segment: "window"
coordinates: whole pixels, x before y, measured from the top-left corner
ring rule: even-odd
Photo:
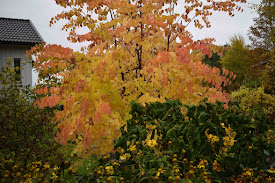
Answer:
[[[20,62],[21,64],[21,59],[19,58],[14,58],[14,66],[16,74],[16,80],[19,82],[21,82],[21,67],[20,69],[21,65]]]

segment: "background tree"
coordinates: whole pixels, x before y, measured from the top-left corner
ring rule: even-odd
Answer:
[[[263,48],[266,50],[270,50],[274,49],[275,43],[275,2],[272,0],[262,0],[259,5],[254,5],[253,7],[256,11],[258,13],[258,17],[254,19],[254,25],[250,27],[249,32],[249,38],[252,42],[251,46],[255,48]]]
[[[221,56],[216,52],[214,53],[213,53],[212,57],[208,58],[210,57],[208,55],[204,55],[206,56],[202,59],[202,62],[210,66],[211,67],[216,67],[221,69],[222,67],[221,62],[220,64],[221,58]]]
[[[252,42],[252,44],[251,44],[253,48],[259,48],[264,50],[263,57],[267,58],[261,63],[267,66],[266,71],[264,76],[265,80],[264,85],[266,92],[274,94],[275,90],[275,56],[274,58],[275,52],[275,2],[272,0],[262,0],[259,5],[255,5],[253,6],[256,10],[258,14],[258,17],[254,19],[254,25],[250,27],[249,33],[249,37]]]
[[[191,34],[185,29],[192,21],[197,28],[210,27],[209,17],[215,11],[225,11],[232,17],[235,10],[242,10],[238,3],[244,3],[246,0],[227,0],[223,1],[213,0],[203,1],[191,0],[185,0],[182,12],[176,13],[174,7],[178,4],[178,0],[155,0],[151,1],[137,0],[130,1],[116,0],[111,1],[101,0],[86,0],[82,1],[62,0],[57,0],[56,3],[68,9],[52,19],[51,24],[61,19],[69,20],[62,28],[70,32],[68,39],[74,42],[90,41],[90,44],[84,53],[74,52],[70,49],[54,45],[49,45],[33,48],[30,54],[36,54],[35,66],[40,72],[40,79],[44,79],[44,83],[51,83],[51,78],[57,78],[58,84],[50,88],[40,87],[36,92],[48,95],[35,103],[40,107],[53,106],[60,104],[64,105],[64,110],[56,113],[56,118],[62,122],[57,127],[61,130],[57,135],[57,139],[62,145],[70,141],[77,144],[75,151],[84,156],[89,156],[89,153],[103,154],[112,150],[113,140],[120,135],[119,128],[129,119],[130,104],[132,100],[142,103],[148,102],[163,101],[167,98],[178,99],[186,104],[197,103],[207,96],[211,102],[224,101],[227,106],[230,96],[221,88],[227,85],[235,75],[224,68],[221,76],[219,68],[210,68],[200,62],[204,54],[212,55],[212,50],[220,53],[224,50],[212,44],[213,39],[193,40]],[[78,27],[86,27],[89,31],[84,36],[77,33]],[[208,82],[210,86],[202,87],[202,82]]]
[[[248,75],[247,70],[251,65],[250,60],[248,55],[249,49],[245,46],[245,42],[243,37],[239,35],[236,35],[230,38],[229,49],[222,58],[221,62],[222,66],[223,67],[229,70],[234,72],[236,75],[236,79],[231,87],[231,90],[237,89],[240,85],[243,85],[246,77]]]
[[[224,56],[221,59],[221,65],[225,68],[235,73],[237,78],[232,85],[228,86],[229,90],[230,91],[238,89],[243,85],[250,88],[256,88],[261,86],[264,76],[265,65],[261,63],[263,63],[268,57],[262,53],[265,51],[261,48],[256,48],[252,49],[246,45],[243,37],[239,35],[234,35],[230,40],[229,51],[225,52]]]

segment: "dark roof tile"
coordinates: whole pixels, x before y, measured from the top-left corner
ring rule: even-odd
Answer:
[[[35,44],[44,42],[43,38],[41,36],[34,26],[30,20],[19,19],[3,18],[0,17],[0,43],[5,44]]]

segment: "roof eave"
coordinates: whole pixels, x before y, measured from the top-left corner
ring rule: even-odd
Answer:
[[[46,42],[44,40],[34,25],[31,20],[29,20],[30,24],[39,37],[40,37],[41,41],[40,43]]]
[[[0,41],[0,44],[5,45],[25,45],[36,46],[34,45],[38,44],[43,42],[21,42],[7,41]]]

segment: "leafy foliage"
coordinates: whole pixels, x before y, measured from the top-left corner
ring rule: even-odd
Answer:
[[[75,183],[76,181],[76,176],[75,178],[76,171],[72,168],[68,166],[70,166],[70,162],[68,161],[64,161],[60,166],[54,165],[50,163],[47,161],[44,162],[40,161],[29,163],[28,163],[27,167],[23,167],[23,166],[12,161],[7,160],[3,160],[0,165],[1,165],[1,176],[0,178],[1,182],[13,183],[24,182],[50,182],[57,183],[62,182]]]
[[[52,19],[51,24],[62,19],[69,20],[62,28],[71,32],[68,39],[74,42],[88,41],[90,44],[84,53],[74,52],[70,49],[55,45],[41,45],[32,49],[30,53],[36,56],[35,66],[40,71],[40,79],[53,88],[38,87],[36,91],[47,96],[37,101],[37,105],[43,108],[47,106],[52,107],[58,104],[64,105],[64,110],[56,113],[56,118],[62,122],[57,127],[61,130],[57,135],[57,141],[64,145],[69,141],[78,144],[74,152],[86,158],[92,153],[103,154],[112,150],[113,140],[119,136],[119,127],[131,118],[129,114],[130,108],[129,104],[132,100],[142,103],[148,102],[163,101],[167,98],[178,99],[186,104],[199,103],[204,97],[208,97],[213,103],[217,100],[224,101],[226,106],[229,100],[229,94],[222,90],[224,86],[228,85],[235,75],[224,68],[222,74],[219,68],[210,68],[200,62],[203,56],[208,54],[211,58],[212,51],[222,53],[223,49],[212,44],[213,39],[192,40],[192,34],[185,29],[192,21],[197,28],[210,27],[209,16],[215,11],[221,11],[228,12],[230,16],[234,16],[234,10],[242,10],[238,3],[244,3],[246,0],[231,0],[221,1],[213,0],[206,2],[184,0],[184,11],[177,14],[174,10],[179,1],[144,1],[140,0],[126,1],[122,0],[106,1],[101,0],[91,1],[78,1],[64,0],[55,2],[63,7],[70,7],[71,9],[63,12]],[[80,27],[88,27],[89,33],[82,35],[77,33]],[[204,87],[200,85],[206,82],[210,84]]]
[[[264,88],[262,87],[258,87],[260,88],[253,89],[242,87],[241,86],[240,90],[233,92],[232,92],[231,96],[233,100],[237,100],[239,102],[240,106],[240,107],[247,115],[251,115],[252,112],[262,110],[269,115],[272,116],[272,113],[274,116],[275,106],[275,97],[269,94],[264,93]]]
[[[275,30],[274,26],[275,20],[275,4],[273,0],[262,0],[259,5],[254,5],[254,10],[255,8],[259,16],[258,17],[254,19],[254,25],[250,27],[249,33],[249,37],[252,42],[252,47],[257,48],[263,49],[264,53],[262,54],[265,59],[262,63],[263,64],[267,65],[266,67],[266,71],[264,74],[264,80],[263,87],[264,85],[266,93],[274,94],[275,88],[275,53]]]
[[[263,63],[268,57],[264,55],[264,50],[259,48],[251,49],[245,45],[245,42],[243,37],[239,35],[234,35],[236,36],[231,37],[230,42],[229,49],[222,58],[221,61],[222,66],[227,69],[234,72],[236,75],[236,79],[230,87],[229,85],[229,90],[235,90],[240,88],[240,86],[245,85],[246,87],[255,88],[260,87],[263,81],[264,75],[266,71],[265,65]]]
[[[232,103],[228,109],[224,109],[223,103],[218,102],[214,104],[206,101],[197,105],[187,105],[188,110],[185,117],[181,110],[182,104],[177,100],[167,100],[163,103],[157,102],[148,104],[147,102],[145,107],[138,103],[132,101],[131,119],[127,121],[127,125],[121,127],[121,136],[114,142],[115,152],[115,158],[113,159],[106,156],[101,157],[95,167],[91,167],[87,166],[90,181],[95,182],[114,182],[122,179],[128,182],[150,182],[154,181],[167,182],[187,182],[188,179],[194,182],[229,182],[231,177],[236,180],[237,174],[240,181],[248,178],[252,180],[256,180],[251,175],[258,176],[257,170],[264,170],[269,167],[272,162],[267,162],[266,158],[266,154],[274,155],[274,141],[270,137],[274,139],[274,125],[269,120],[267,116],[262,113],[254,114],[248,117],[243,114],[238,106]],[[250,175],[245,176],[246,171],[250,170]],[[266,170],[265,174],[270,174]]]
[[[258,5],[254,5],[254,9],[255,9],[259,16],[255,18],[254,19],[254,25],[250,27],[249,32],[249,37],[252,42],[252,46],[255,48],[263,48],[266,50],[272,50],[272,48],[274,52],[275,36],[274,37],[275,30],[274,26],[275,20],[275,12],[274,7],[275,9],[275,4],[273,0],[261,0],[261,1]]]
[[[206,56],[202,59],[202,63],[204,63],[210,66],[211,67],[216,67],[222,69],[222,66],[220,62],[221,60],[221,56],[217,53],[213,53],[212,57],[208,58],[210,57],[208,55],[204,55]]]
[[[245,42],[243,37],[239,35],[236,35],[230,38],[230,40],[229,51],[227,51],[222,59],[221,64],[222,62],[222,66],[229,70],[234,72],[237,76],[237,78],[238,82],[243,81],[245,77],[246,73],[246,68],[249,67],[249,58],[247,52],[248,52],[248,48],[245,46]]]
[[[29,86],[22,86],[17,83],[17,76],[14,68],[10,66],[10,62],[6,66],[1,68],[0,77],[0,119],[0,158],[11,161],[14,163],[20,163],[22,167],[26,167],[31,162],[40,160],[61,158],[62,154],[58,150],[59,145],[53,139],[55,135],[54,126],[51,121],[54,116],[54,110],[49,108],[41,109],[32,107],[36,98]]]

